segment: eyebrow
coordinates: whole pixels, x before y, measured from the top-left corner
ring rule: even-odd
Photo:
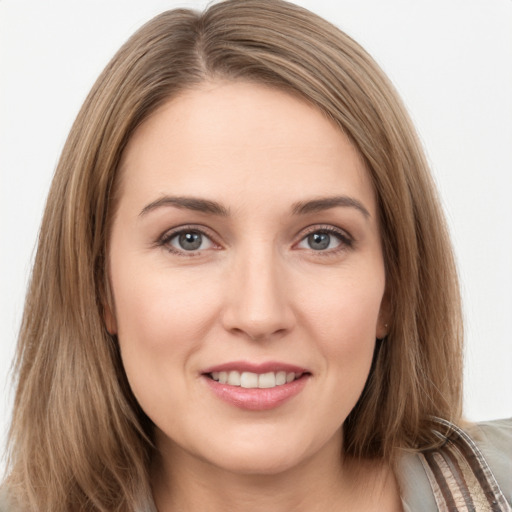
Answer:
[[[360,201],[352,197],[346,196],[331,196],[333,197],[328,197],[299,202],[295,203],[292,207],[293,214],[301,215],[320,212],[326,210],[337,207],[350,207],[359,210],[367,219],[372,218],[369,212]]]
[[[222,205],[214,201],[199,198],[189,197],[185,197],[165,196],[150,203],[143,208],[139,215],[142,216],[160,207],[167,206],[173,206],[177,208],[191,210],[225,217],[229,215],[229,211]]]
[[[229,210],[219,203],[215,201],[200,198],[180,196],[165,196],[150,203],[143,208],[138,216],[143,216],[152,211],[160,207],[171,206],[182,209],[186,209],[209,214],[225,217],[229,216]],[[293,204],[291,210],[293,215],[304,215],[312,213],[316,213],[337,207],[349,207],[354,208],[362,213],[365,218],[372,218],[369,212],[361,202],[354,198],[347,196],[332,196],[304,201],[300,201]]]

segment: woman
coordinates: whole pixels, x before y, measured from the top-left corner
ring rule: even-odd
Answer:
[[[407,116],[392,87],[369,56],[346,35],[307,11],[280,1],[233,0],[214,5],[201,15],[184,10],[170,11],[152,20],[124,45],[99,78],[81,110],[64,149],[49,196],[19,342],[18,383],[10,440],[11,460],[5,487],[10,510],[261,510],[343,510],[404,510],[472,510],[478,502],[488,510],[510,510],[510,483],[506,481],[506,460],[493,456],[488,446],[509,447],[511,426],[468,427],[491,464],[490,468],[461,425],[461,316],[455,269],[445,226],[422,152]]]

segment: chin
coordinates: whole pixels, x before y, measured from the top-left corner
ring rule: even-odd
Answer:
[[[285,473],[299,466],[303,459],[296,453],[270,453],[266,449],[256,453],[246,454],[240,453],[236,455],[226,454],[220,462],[216,465],[221,469],[234,474],[252,476],[272,476]]]
[[[249,438],[234,439],[232,436],[227,443],[218,443],[205,458],[209,462],[219,468],[234,474],[260,476],[281,474],[298,467],[303,463],[312,458],[321,448],[322,443],[318,446],[307,439],[295,438],[289,436],[269,436],[255,434]]]

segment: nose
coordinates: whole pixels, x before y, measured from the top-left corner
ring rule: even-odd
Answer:
[[[291,304],[292,287],[279,256],[273,253],[271,249],[260,251],[249,251],[245,256],[241,254],[236,259],[225,284],[225,301],[223,309],[222,320],[225,329],[233,333],[251,340],[259,341],[271,339],[281,336],[292,330],[295,318]]]

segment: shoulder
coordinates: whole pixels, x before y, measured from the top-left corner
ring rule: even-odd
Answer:
[[[465,503],[481,499],[485,496],[484,501],[494,501],[501,506],[500,510],[512,510],[512,439],[512,418],[467,425],[463,430],[443,420],[437,420],[434,429],[443,441],[441,448],[420,453],[408,453],[403,455],[399,462],[399,474],[404,510],[418,512],[435,510],[447,499],[452,501],[454,506],[459,498]],[[468,482],[469,487],[465,493],[457,483]]]
[[[0,512],[17,512],[12,508],[6,488],[3,486],[1,487],[0,488]]]
[[[0,512],[22,512],[22,509],[18,506],[16,506],[10,496],[8,488],[4,485],[0,485]],[[141,500],[141,502],[136,510],[140,512],[157,512],[156,507],[151,497],[147,497]]]
[[[484,422],[472,425],[466,429],[467,433],[475,442],[488,464],[508,502],[512,505],[512,418],[507,419]]]
[[[9,487],[4,483],[0,483],[0,512],[21,512],[26,509],[21,507],[14,502],[17,501],[13,499],[13,495],[10,491]]]

